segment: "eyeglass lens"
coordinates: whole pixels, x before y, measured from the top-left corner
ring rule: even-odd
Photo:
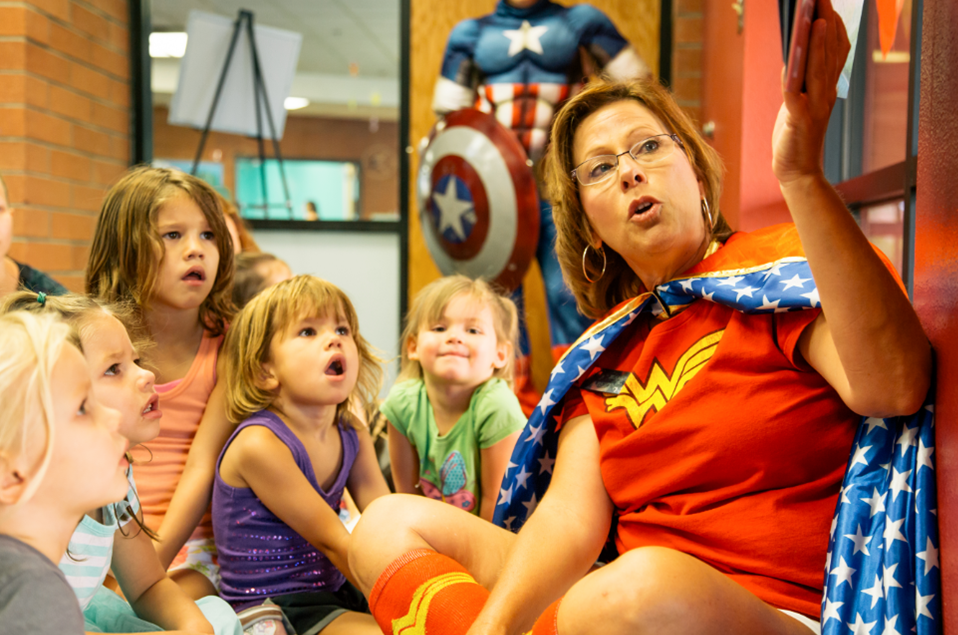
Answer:
[[[591,158],[578,166],[574,171],[575,176],[582,185],[592,185],[605,180],[611,176],[618,166],[621,155],[630,154],[636,162],[645,167],[653,166],[669,156],[674,148],[675,143],[670,134],[661,134],[644,139],[635,144],[629,150],[618,155],[602,155]]]

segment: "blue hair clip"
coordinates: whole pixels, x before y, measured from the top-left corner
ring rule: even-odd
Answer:
[[[39,292],[37,296],[37,301],[41,306],[45,306],[46,297],[47,297],[46,293],[42,292]]]

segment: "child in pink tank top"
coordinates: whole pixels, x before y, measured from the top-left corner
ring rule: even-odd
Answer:
[[[233,266],[231,238],[224,220],[219,196],[207,183],[178,171],[141,166],[131,171],[108,192],[97,225],[86,275],[86,291],[109,302],[128,301],[135,305],[156,345],[143,355],[143,363],[156,374],[162,417],[160,434],[136,460],[134,471],[146,524],[158,534],[157,552],[164,567],[176,563],[183,568],[170,575],[194,598],[214,593],[218,575],[208,510],[216,456],[232,430],[225,416],[224,388],[217,385],[218,352],[233,310],[231,295]]]
[[[164,435],[148,446],[152,456],[148,462],[136,466],[148,474],[150,499],[144,499],[145,516],[149,525],[161,528],[179,481],[187,464],[190,449],[217,381],[217,358],[224,337],[206,333],[186,376],[156,386],[160,399],[160,407],[169,423],[163,429]],[[207,509],[181,549],[173,550],[171,541],[161,534],[162,543],[157,544],[158,553],[167,554],[164,563],[175,568],[188,563],[187,567],[197,569],[207,575],[215,572],[215,559],[208,555],[212,551],[206,549],[213,537],[210,513]],[[183,527],[184,534],[189,528]]]

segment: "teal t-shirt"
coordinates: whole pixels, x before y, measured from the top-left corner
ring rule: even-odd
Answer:
[[[473,394],[469,407],[447,434],[440,437],[424,382],[420,380],[411,380],[395,384],[380,409],[393,426],[408,439],[417,452],[420,460],[420,484],[426,496],[452,504],[478,516],[481,494],[480,450],[489,448],[513,433],[522,430],[527,422],[515,395],[502,379],[493,378],[478,387]]]

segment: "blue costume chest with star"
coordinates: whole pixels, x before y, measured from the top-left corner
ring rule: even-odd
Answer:
[[[441,72],[442,76],[465,86],[506,83],[524,84],[539,83],[569,84],[577,80],[579,46],[584,47],[603,64],[620,52],[627,44],[606,15],[590,5],[565,7],[544,0],[526,9],[515,9],[502,0],[493,14],[459,23],[450,34]]]

